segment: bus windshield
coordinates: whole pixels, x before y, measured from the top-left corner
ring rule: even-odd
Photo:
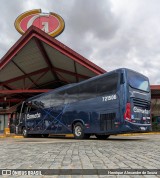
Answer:
[[[141,90],[148,92],[150,91],[149,88],[149,83],[148,79],[144,76],[135,72],[129,71],[128,72],[128,79],[129,85],[133,88]]]

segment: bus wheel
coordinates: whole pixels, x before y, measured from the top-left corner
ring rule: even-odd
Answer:
[[[83,125],[79,122],[77,122],[74,126],[73,133],[75,138],[78,139],[83,139],[84,137],[84,129]]]
[[[108,138],[109,138],[110,135],[94,135],[98,138],[96,139],[104,140]]]
[[[28,133],[26,128],[24,126],[23,131],[22,133],[24,138],[27,138],[28,137]]]

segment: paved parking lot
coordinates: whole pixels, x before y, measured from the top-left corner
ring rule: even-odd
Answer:
[[[134,169],[160,169],[160,135],[141,135],[139,136],[112,136],[107,140],[97,140],[96,138],[92,138],[87,140],[77,140],[70,138],[21,138],[17,139],[9,138],[0,138],[0,168],[5,169],[71,169],[127,169],[131,168]],[[122,176],[125,177],[136,177],[134,176]],[[104,174],[98,177],[105,177]],[[82,177],[80,176],[69,176],[72,177]],[[148,176],[151,177],[159,177],[157,176]],[[65,176],[57,176],[60,177],[67,177]],[[93,177],[97,177],[99,176],[95,175]],[[91,176],[83,176],[85,177],[89,177]],[[143,177],[148,177],[146,176],[140,176]]]

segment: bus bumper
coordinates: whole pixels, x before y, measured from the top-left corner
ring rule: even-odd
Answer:
[[[128,122],[124,122],[126,123],[121,127],[123,128],[121,128],[123,132],[147,132],[152,131],[152,129],[151,124],[140,124]]]

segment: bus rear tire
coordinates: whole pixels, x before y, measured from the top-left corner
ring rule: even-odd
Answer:
[[[26,138],[28,137],[28,132],[26,128],[24,126],[22,133],[23,137]]]
[[[73,130],[74,138],[77,139],[83,139],[85,136],[84,131],[84,127],[82,123],[78,122],[74,125]]]
[[[98,138],[96,139],[104,140],[108,138],[109,138],[110,135],[94,135]]]

